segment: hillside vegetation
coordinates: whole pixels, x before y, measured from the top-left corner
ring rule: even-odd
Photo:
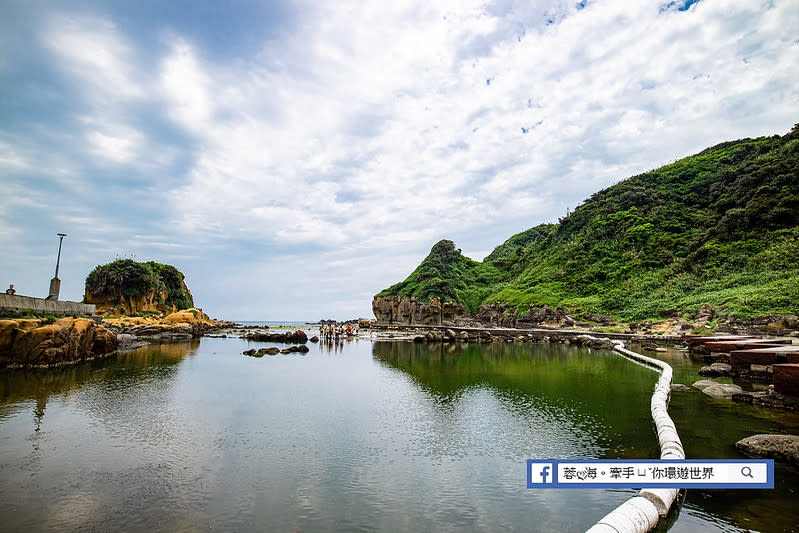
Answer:
[[[541,306],[563,306],[574,313],[599,313],[630,321],[694,314],[702,304],[710,303],[723,314],[748,319],[771,314],[799,314],[799,124],[786,135],[726,142],[658,169],[628,179],[592,195],[558,224],[542,224],[510,237],[480,263],[463,256],[451,241],[441,240],[407,279],[381,292],[378,296],[395,295],[458,301],[474,314],[482,304],[499,302],[516,305],[519,314]]]
[[[157,300],[155,303],[162,309],[174,308],[180,310],[193,307],[193,298],[184,282],[184,275],[173,266],[152,261],[146,262],[137,262],[130,259],[119,259],[104,265],[99,265],[87,276],[85,284],[87,294],[113,302],[120,302],[124,300],[154,295]]]

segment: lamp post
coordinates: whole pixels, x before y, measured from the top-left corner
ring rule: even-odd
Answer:
[[[61,233],[56,234],[60,237],[59,246],[54,278],[51,280],[50,285],[49,294],[47,298],[53,300],[58,300],[59,295],[60,291],[60,286],[61,282],[58,276],[59,271],[61,250],[63,241],[63,238],[68,235]]]

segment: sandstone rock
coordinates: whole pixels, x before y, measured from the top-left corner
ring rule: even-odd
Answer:
[[[245,355],[251,356],[255,355],[256,351],[255,349],[250,349],[243,351],[242,354]]]
[[[799,436],[793,435],[765,434],[759,434],[748,437],[737,442],[736,447],[749,456],[759,458],[772,458],[776,460],[790,463],[799,467]]]
[[[275,355],[279,353],[280,353],[280,349],[276,347],[270,347],[265,349],[265,353],[268,355]]]
[[[563,316],[562,312],[561,313],[554,311],[545,305],[536,310],[530,309],[527,314],[526,314],[518,318],[519,322],[529,323],[538,325],[549,322],[559,321]],[[558,309],[562,311],[562,308]]]
[[[463,341],[469,341],[470,338],[468,332],[464,331],[462,331],[457,335],[458,340]]]
[[[308,353],[310,349],[309,348],[307,345],[304,344],[297,347],[297,352],[300,353]]]
[[[163,304],[158,303],[163,301],[167,298],[167,293],[166,289],[153,289],[143,294],[132,296],[121,296],[118,298],[109,298],[104,295],[95,294],[87,289],[84,296],[84,302],[88,304],[95,304],[97,313],[104,314],[125,314],[132,315],[144,311],[160,312],[165,310]]]
[[[427,342],[427,338],[425,336],[419,335],[417,336],[415,336],[413,340],[414,342],[415,343],[423,343]]]
[[[427,302],[410,297],[400,299],[396,296],[374,296],[372,306],[373,312],[379,323],[389,325],[440,325],[453,324],[459,317],[469,317],[462,305],[453,302],[443,302],[438,298],[432,298]]]
[[[75,318],[64,318],[48,324],[42,319],[0,320],[0,366],[10,365],[15,366],[52,366],[72,363],[115,352],[118,346],[118,341],[115,333],[89,319]]]
[[[318,343],[320,339],[319,338],[318,336],[314,335],[308,340],[313,343]]]
[[[446,339],[450,340],[454,340],[456,338],[456,334],[452,329],[448,329],[445,331],[445,335]]]
[[[786,364],[776,364],[772,366],[773,376],[774,390],[779,393],[793,395],[799,395],[799,364],[792,363]]]
[[[495,325],[500,327],[515,328],[517,324],[517,308],[508,304],[488,304],[482,305],[474,317],[482,323]]]
[[[672,384],[671,386],[671,390],[674,391],[687,391],[691,388],[683,384],[677,384]]]

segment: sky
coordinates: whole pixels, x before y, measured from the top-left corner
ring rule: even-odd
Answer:
[[[0,0],[0,283],[14,283],[19,294],[45,297],[55,268],[59,233],[65,233],[59,274],[62,300],[82,300],[86,275],[96,266],[120,258],[169,263],[183,272],[196,304],[213,317],[230,320],[305,320],[371,317],[372,295],[408,276],[439,239],[451,239],[468,256],[479,261],[510,236],[540,223],[555,222],[597,190],[727,140],[787,133],[799,119],[799,3],[794,0],[570,0],[474,0],[310,1],[76,0],[72,1]]]

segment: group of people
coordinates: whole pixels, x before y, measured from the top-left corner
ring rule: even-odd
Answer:
[[[320,327],[320,338],[329,341],[338,340],[345,336],[351,337],[352,336],[357,336],[359,332],[359,326],[357,323],[354,327],[350,324],[343,325],[333,324],[322,324]]]

